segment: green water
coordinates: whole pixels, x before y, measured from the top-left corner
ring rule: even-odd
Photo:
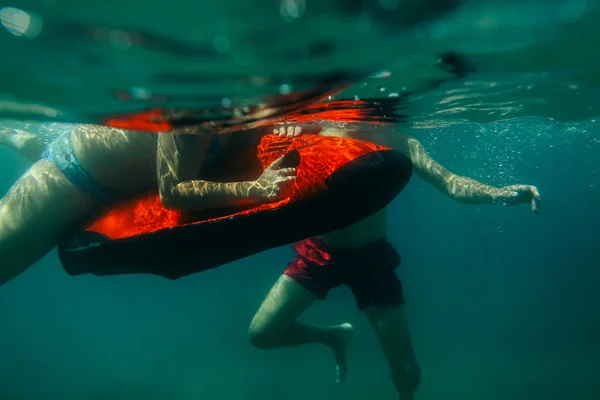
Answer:
[[[389,36],[376,29],[371,33],[381,39],[363,47],[348,34],[355,18],[341,18],[325,7],[323,13],[330,16],[313,35],[349,40],[347,49],[333,56],[336,67],[377,64],[391,73],[388,78],[364,79],[336,98],[384,97],[422,88],[428,80],[449,77],[431,63],[439,50],[455,50],[469,57],[479,72],[410,97],[399,112],[408,115],[401,128],[421,141],[436,159],[453,171],[498,186],[514,183],[537,184],[545,201],[541,215],[534,215],[527,207],[469,206],[452,202],[416,177],[391,207],[388,237],[403,257],[399,272],[407,299],[407,312],[423,377],[418,400],[597,400],[600,396],[600,328],[598,227],[600,223],[600,138],[598,103],[597,1],[533,1],[469,2],[456,13],[438,20],[428,34],[414,30]],[[17,279],[0,288],[0,399],[152,399],[269,400],[274,399],[351,400],[396,398],[377,339],[346,288],[337,289],[302,316],[302,320],[323,323],[353,322],[357,333],[349,350],[350,372],[345,385],[335,385],[333,358],[319,346],[265,351],[254,349],[247,340],[247,327],[261,301],[294,254],[285,246],[176,282],[148,276],[105,277],[68,277],[53,252]],[[265,62],[277,57],[266,50],[292,50],[297,43],[243,42],[248,53],[261,56],[255,64],[209,63],[162,51],[129,50],[72,41],[52,30],[45,42],[14,37],[0,31],[0,115],[75,121],[100,113],[143,109],[152,101],[122,102],[113,97],[114,90],[141,86],[171,94],[206,93],[219,95],[209,102],[174,102],[171,106],[205,106],[221,103],[221,97],[245,99],[248,87],[214,82],[160,85],[153,79],[158,72],[207,74],[228,67],[230,72],[268,70],[279,75],[293,68],[327,73],[329,65],[318,59],[305,59],[304,64]],[[161,33],[173,39],[198,44],[229,22],[216,18],[217,11],[231,17],[236,30],[258,30],[259,12],[247,2],[179,4],[50,2],[30,1],[13,5],[31,9],[51,21],[74,20],[87,24],[107,23]],[[0,149],[0,191],[5,191],[29,166],[7,150]],[[279,83],[252,89],[252,95],[278,94]],[[284,25],[278,20],[272,28],[285,38]],[[43,112],[49,108],[61,111],[51,118]],[[41,108],[22,108],[32,102],[42,104]]]

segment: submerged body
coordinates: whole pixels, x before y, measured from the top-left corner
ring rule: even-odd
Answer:
[[[155,159],[156,142],[149,134],[129,133],[120,130],[82,125],[61,134],[56,140],[69,147],[69,154],[77,154],[77,160],[70,159],[71,180],[51,158],[50,154],[43,154],[49,158],[41,158],[45,148],[40,138],[30,138],[26,147],[31,150],[26,154],[34,164],[9,190],[0,202],[0,283],[5,283],[23,272],[55,247],[61,235],[81,222],[87,216],[103,205],[103,200],[86,191],[86,187],[101,188],[109,192],[120,193],[124,196],[131,196],[156,187]],[[88,175],[76,175],[75,170],[85,169]],[[119,171],[134,171],[130,173],[119,173]],[[79,181],[84,186],[78,186],[75,182]]]
[[[297,322],[298,317],[316,300],[325,298],[329,290],[341,285],[350,286],[360,310],[364,310],[381,343],[391,371],[392,379],[401,400],[412,400],[421,380],[420,368],[413,350],[408,323],[405,314],[402,286],[394,271],[400,263],[400,257],[386,238],[387,222],[385,209],[378,213],[347,228],[314,238],[308,239],[294,245],[297,255],[271,290],[253,319],[249,329],[250,340],[257,347],[267,349],[315,343],[325,344],[333,351],[337,364],[337,382],[345,380],[348,369],[345,350],[353,334],[353,327],[347,323],[335,326],[319,326]],[[511,204],[530,203],[533,211],[538,212],[540,197],[537,188],[527,185],[517,185],[499,189],[452,173],[433,160],[418,141],[398,132],[391,132],[389,128],[361,128],[357,126],[342,128],[325,127],[320,135],[348,137],[369,141],[392,148],[409,157],[413,163],[416,174],[456,201],[474,204]]]
[[[226,184],[205,181],[198,178],[204,165],[225,153],[237,143],[233,136],[217,141],[210,135],[183,138],[170,134],[157,134],[135,132],[94,125],[69,126],[46,147],[41,137],[29,133],[10,129],[0,129],[0,144],[16,150],[34,164],[14,185],[0,201],[0,284],[5,283],[22,273],[54,248],[62,235],[83,222],[93,214],[117,201],[139,195],[158,188],[166,205],[184,209],[200,209],[248,200],[251,204],[277,200],[286,194],[283,183],[293,181],[294,171],[276,170],[277,164],[270,166],[257,181]],[[249,187],[258,188],[252,192],[231,193],[230,187]],[[186,152],[185,160],[181,161],[181,154]]]
[[[386,239],[386,214],[385,210],[345,229],[300,242],[295,247],[298,254],[266,298],[253,320],[250,329],[251,342],[262,349],[322,342],[332,349],[338,364],[338,380],[344,380],[347,372],[346,347],[352,337],[353,329],[350,324],[322,327],[297,322],[297,317],[317,299],[324,298],[329,290],[344,283],[353,289],[359,308],[365,311],[381,341],[392,372],[392,378],[402,399],[412,398],[420,380],[420,370],[413,351],[403,305],[402,287],[394,272],[400,261],[398,255]],[[93,126],[79,126],[72,133],[73,152],[87,173],[101,187],[130,197],[158,187],[162,197],[168,204],[191,208],[232,201],[250,202],[275,200],[286,192],[281,189],[291,176],[286,169],[270,170],[262,181],[215,184],[195,179],[203,161],[189,156],[206,153],[210,147],[208,141],[195,138],[184,139],[170,134],[160,138],[167,143],[157,149],[157,140],[151,135]],[[50,160],[37,161],[0,202],[0,258],[2,265],[0,278],[4,282],[19,274],[53,248],[64,232],[106,204],[76,185]],[[320,134],[349,137],[370,141],[393,148],[412,159],[416,173],[455,200],[470,203],[496,203],[517,204],[529,201],[537,211],[539,196],[535,187],[524,185],[505,188],[495,188],[450,173],[430,158],[418,141],[385,129],[352,130],[326,127]],[[250,193],[251,189],[260,189],[261,196],[245,198],[239,193]],[[277,132],[294,136],[300,133],[299,129],[282,129]],[[45,149],[40,144],[38,154]]]

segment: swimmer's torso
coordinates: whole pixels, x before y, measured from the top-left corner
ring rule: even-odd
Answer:
[[[377,213],[347,228],[318,237],[324,242],[331,247],[344,249],[353,248],[357,248],[377,241],[386,237],[386,208]],[[343,128],[335,127],[327,127],[319,135],[326,136],[349,137],[354,139],[368,141],[393,148],[405,155],[409,155],[408,144],[408,137],[404,134],[380,128],[378,129],[365,125],[360,129],[355,127],[351,132]]]
[[[344,229],[332,232],[318,237],[330,247],[342,249],[347,249],[358,248],[382,239],[386,236],[386,208],[375,214]]]

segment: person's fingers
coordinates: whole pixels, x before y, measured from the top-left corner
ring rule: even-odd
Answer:
[[[278,169],[281,165],[283,161],[285,156],[281,156],[272,162],[267,168],[269,170],[274,170]]]
[[[534,188],[533,197],[531,201],[532,207],[532,211],[537,214],[541,211],[542,204],[542,200],[540,195],[536,188]]]
[[[298,125],[288,125],[286,126],[282,126],[274,128],[273,129],[272,133],[279,136],[280,137],[284,137],[291,138],[299,136],[302,132],[302,127]]]
[[[295,181],[296,177],[294,176],[286,176],[288,177],[283,177],[279,178],[276,182],[276,186],[279,187],[280,187],[284,184]]]
[[[532,193],[534,198],[539,201],[541,201],[541,196],[537,187],[533,186],[531,186],[530,189]]]
[[[278,175],[283,177],[286,176],[291,176],[296,174],[296,168],[285,168],[277,171]]]
[[[290,176],[286,177],[282,177],[277,180],[274,184],[274,187],[276,191],[280,191],[284,188],[292,186],[294,184],[295,178],[294,176]]]

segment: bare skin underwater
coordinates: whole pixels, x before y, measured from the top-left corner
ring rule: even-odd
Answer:
[[[337,367],[337,382],[344,382],[348,373],[346,349],[353,336],[353,327],[350,323],[328,326],[319,326],[298,321],[299,316],[321,297],[301,278],[317,280],[326,264],[313,268],[302,263],[301,271],[288,269],[273,286],[254,317],[249,328],[250,342],[259,348],[266,349],[297,346],[312,343],[323,344],[330,348],[335,358]],[[539,213],[541,198],[538,189],[534,186],[521,184],[498,188],[487,185],[470,178],[454,174],[435,161],[418,141],[388,127],[361,126],[356,124],[335,127],[324,123],[320,135],[348,137],[372,142],[392,148],[407,156],[413,162],[415,174],[455,201],[467,204],[488,204],[509,205],[528,204],[535,213]],[[421,370],[414,352],[402,297],[401,288],[398,280],[396,296],[389,297],[400,300],[378,302],[376,292],[369,306],[362,308],[378,337],[390,368],[392,380],[401,400],[413,400],[421,379]],[[335,254],[348,254],[353,257],[361,251],[376,262],[381,255],[374,252],[366,254],[363,249],[373,248],[374,243],[386,242],[387,219],[385,209],[376,214],[345,229],[315,238],[326,247],[323,257],[335,258]],[[392,272],[366,265],[341,265],[361,270],[361,278],[375,282],[374,291],[384,291],[397,276]],[[355,294],[359,292],[361,283],[354,282],[349,285]],[[303,262],[305,254],[299,254],[297,259]],[[367,269],[373,269],[377,272],[370,273]],[[333,278],[339,273],[334,271]]]

